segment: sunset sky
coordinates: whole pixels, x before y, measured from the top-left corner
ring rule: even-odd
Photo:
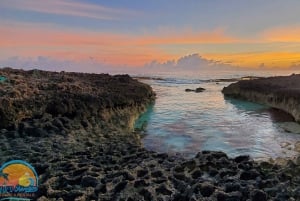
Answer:
[[[47,68],[57,70],[96,71],[102,68],[110,69],[117,68],[144,68],[150,65],[160,65],[164,63],[175,65],[180,58],[189,58],[184,56],[193,55],[209,65],[232,66],[243,68],[300,68],[300,0],[294,0],[191,0],[186,1],[178,0],[155,0],[151,1],[131,0],[111,0],[107,1],[85,0],[0,0],[0,66]]]

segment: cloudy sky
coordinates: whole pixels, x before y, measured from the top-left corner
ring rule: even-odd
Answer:
[[[300,0],[200,0],[153,0],[149,1],[133,0],[50,0],[0,0],[0,66],[27,67],[37,67],[55,70],[96,71],[100,69],[128,68],[141,68],[156,65],[181,65],[183,59],[191,58],[192,64],[204,65],[219,64],[223,66],[233,66],[243,68],[286,68],[300,66]]]

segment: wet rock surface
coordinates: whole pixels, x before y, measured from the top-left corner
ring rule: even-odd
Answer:
[[[207,90],[201,87],[199,87],[195,89],[185,89],[185,92],[192,92],[199,93],[204,91]]]
[[[38,173],[40,182],[37,200],[99,200],[103,201],[118,200],[132,201],[149,200],[176,200],[180,201],[189,200],[299,200],[300,172],[300,166],[291,161],[284,167],[266,162],[261,164],[246,156],[230,158],[223,152],[204,151],[197,154],[194,158],[186,159],[178,155],[171,155],[149,151],[143,148],[140,144],[138,134],[131,132],[131,123],[155,97],[150,87],[133,80],[127,76],[116,76],[89,74],[66,73],[55,73],[40,71],[23,71],[8,69],[1,69],[0,74],[9,78],[9,82],[0,83],[1,101],[7,103],[9,107],[0,106],[1,110],[5,115],[1,117],[0,138],[0,164],[13,159],[21,159],[31,163]],[[72,89],[74,79],[82,89]],[[10,94],[11,90],[15,90],[18,96]],[[19,87],[17,81],[28,88]],[[62,74],[65,76],[65,81],[60,81]],[[65,90],[55,86],[60,83]]]
[[[222,91],[226,96],[235,98],[239,98],[258,103],[264,104],[269,106],[275,108],[282,110],[292,115],[296,121],[300,122],[300,74],[294,74],[290,76],[283,76],[264,78],[257,79],[251,80],[242,80],[235,83],[231,84],[227,87],[225,87]]]

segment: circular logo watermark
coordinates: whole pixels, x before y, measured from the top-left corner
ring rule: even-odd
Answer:
[[[28,163],[24,161],[20,160],[12,160],[2,165],[0,169],[0,200],[30,200],[34,198],[35,194],[38,190],[38,176],[34,168]]]

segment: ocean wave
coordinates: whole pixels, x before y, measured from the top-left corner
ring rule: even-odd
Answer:
[[[193,79],[189,78],[185,79],[181,78],[171,78],[165,77],[167,78],[162,77],[152,76],[134,76],[135,79],[142,80],[152,80],[156,82],[156,83],[171,84],[197,84],[213,82],[217,83],[226,82],[236,82],[242,80],[249,80],[261,78],[262,77],[252,76],[246,76],[234,78],[226,78],[208,79]]]

